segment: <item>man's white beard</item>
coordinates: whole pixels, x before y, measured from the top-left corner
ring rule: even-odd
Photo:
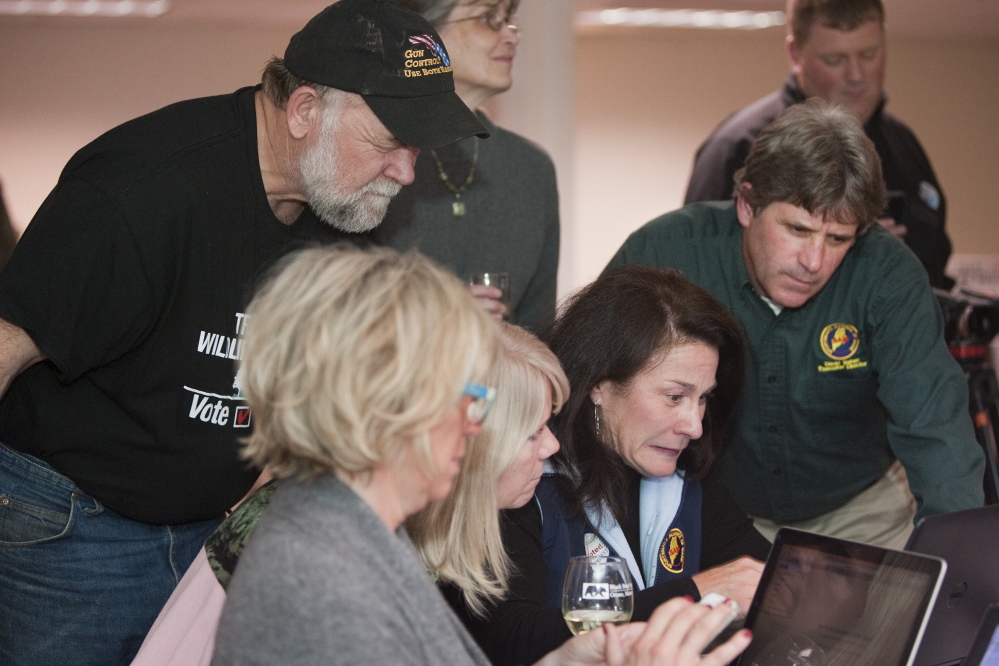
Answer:
[[[301,157],[299,165],[304,189],[310,206],[319,218],[332,227],[348,233],[357,233],[369,231],[379,225],[384,217],[391,199],[400,191],[402,185],[393,179],[381,176],[352,194],[344,194],[337,187],[340,175],[339,157],[336,149],[335,136],[339,124],[331,113],[323,113],[319,136]]]

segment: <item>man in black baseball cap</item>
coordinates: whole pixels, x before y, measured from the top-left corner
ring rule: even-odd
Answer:
[[[440,147],[472,135],[489,136],[479,121],[455,93],[450,61],[437,32],[421,17],[389,0],[342,0],[322,11],[291,39],[283,59],[273,58],[264,70],[257,106],[258,126],[267,138],[259,156],[266,187],[278,217],[294,219],[306,203],[323,221],[346,232],[365,232],[380,224],[392,197],[413,179],[412,167],[419,149]]]
[[[292,38],[285,53],[284,63],[288,70],[305,81],[359,94],[386,127],[402,142],[421,149],[436,148],[473,135],[488,136],[483,126],[455,93],[449,58],[436,31],[421,17],[389,0],[342,0],[324,9]]]
[[[239,458],[239,441],[254,425],[236,370],[248,321],[243,312],[256,280],[282,255],[300,245],[333,242],[378,225],[392,196],[412,180],[417,151],[486,132],[454,92],[448,55],[431,25],[388,0],[344,0],[324,10],[292,38],[284,58],[270,61],[260,85],[220,96],[183,101],[116,127],[77,152],[20,240],[0,280],[0,539],[12,547],[0,548],[0,664],[126,664],[205,539],[261,474]]]

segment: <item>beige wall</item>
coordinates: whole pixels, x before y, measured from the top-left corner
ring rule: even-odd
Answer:
[[[696,148],[716,124],[733,111],[779,87],[788,71],[782,44],[783,28],[749,32],[674,30],[621,30],[584,33],[577,41],[577,125],[574,168],[575,252],[582,270],[574,278],[581,285],[596,275],[631,231],[653,217],[681,205]],[[999,253],[999,234],[994,201],[999,184],[999,43],[914,41],[899,37],[890,40],[887,88],[891,96],[888,108],[911,126],[927,150],[948,199],[950,232],[956,252]]]
[[[261,68],[272,54],[281,54],[294,28],[268,30],[245,28],[223,29],[203,27],[46,27],[33,20],[0,20],[0,141],[0,180],[13,223],[24,227],[55,183],[61,169],[75,151],[106,130],[126,120],[182,99],[228,92],[259,81]]]
[[[584,33],[576,39],[575,137],[571,147],[549,145],[565,177],[562,181],[566,226],[561,294],[595,277],[631,229],[681,203],[695,149],[713,126],[730,112],[778,87],[786,71],[780,30],[749,32],[672,30]],[[266,57],[281,52],[294,28],[125,27],[110,25],[68,28],[35,20],[0,19],[0,178],[14,224],[25,225],[57,179],[60,169],[76,149],[115,124],[179,99],[224,92],[255,82]],[[999,44],[893,39],[889,51],[890,109],[913,126],[930,155],[949,200],[951,234],[958,252],[999,253],[993,200],[999,184]],[[512,126],[531,114],[509,112]],[[521,61],[520,72],[539,68]],[[524,49],[525,57],[546,52]],[[536,104],[518,95],[517,103]]]

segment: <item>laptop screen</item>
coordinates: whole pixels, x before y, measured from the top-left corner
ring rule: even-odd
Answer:
[[[957,664],[968,655],[982,617],[989,605],[999,599],[999,545],[999,504],[985,507],[930,516],[919,522],[905,550],[943,558],[948,564],[948,569],[938,598],[932,610],[927,628],[914,664],[918,666],[938,666],[944,664]]]
[[[992,636],[986,648],[985,653],[977,666],[999,666],[999,627],[993,631]]]
[[[753,632],[753,640],[740,661],[741,666],[832,666],[841,664],[855,666],[903,666],[909,664],[946,566],[941,560],[783,528],[777,536],[746,622]]]
[[[986,609],[970,652],[966,660],[962,662],[962,666],[999,666],[999,604],[993,604]]]

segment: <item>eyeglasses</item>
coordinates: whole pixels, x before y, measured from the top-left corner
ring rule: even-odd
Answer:
[[[467,408],[466,415],[469,422],[475,425],[481,424],[494,402],[496,398],[497,393],[495,388],[485,386],[469,382],[464,386],[463,393],[473,398]]]
[[[521,30],[518,19],[515,14],[509,11],[504,12],[498,4],[491,6],[484,14],[444,22],[447,23],[454,23],[466,21],[478,21],[483,25],[495,32],[499,32],[504,28],[508,28],[515,33]]]

